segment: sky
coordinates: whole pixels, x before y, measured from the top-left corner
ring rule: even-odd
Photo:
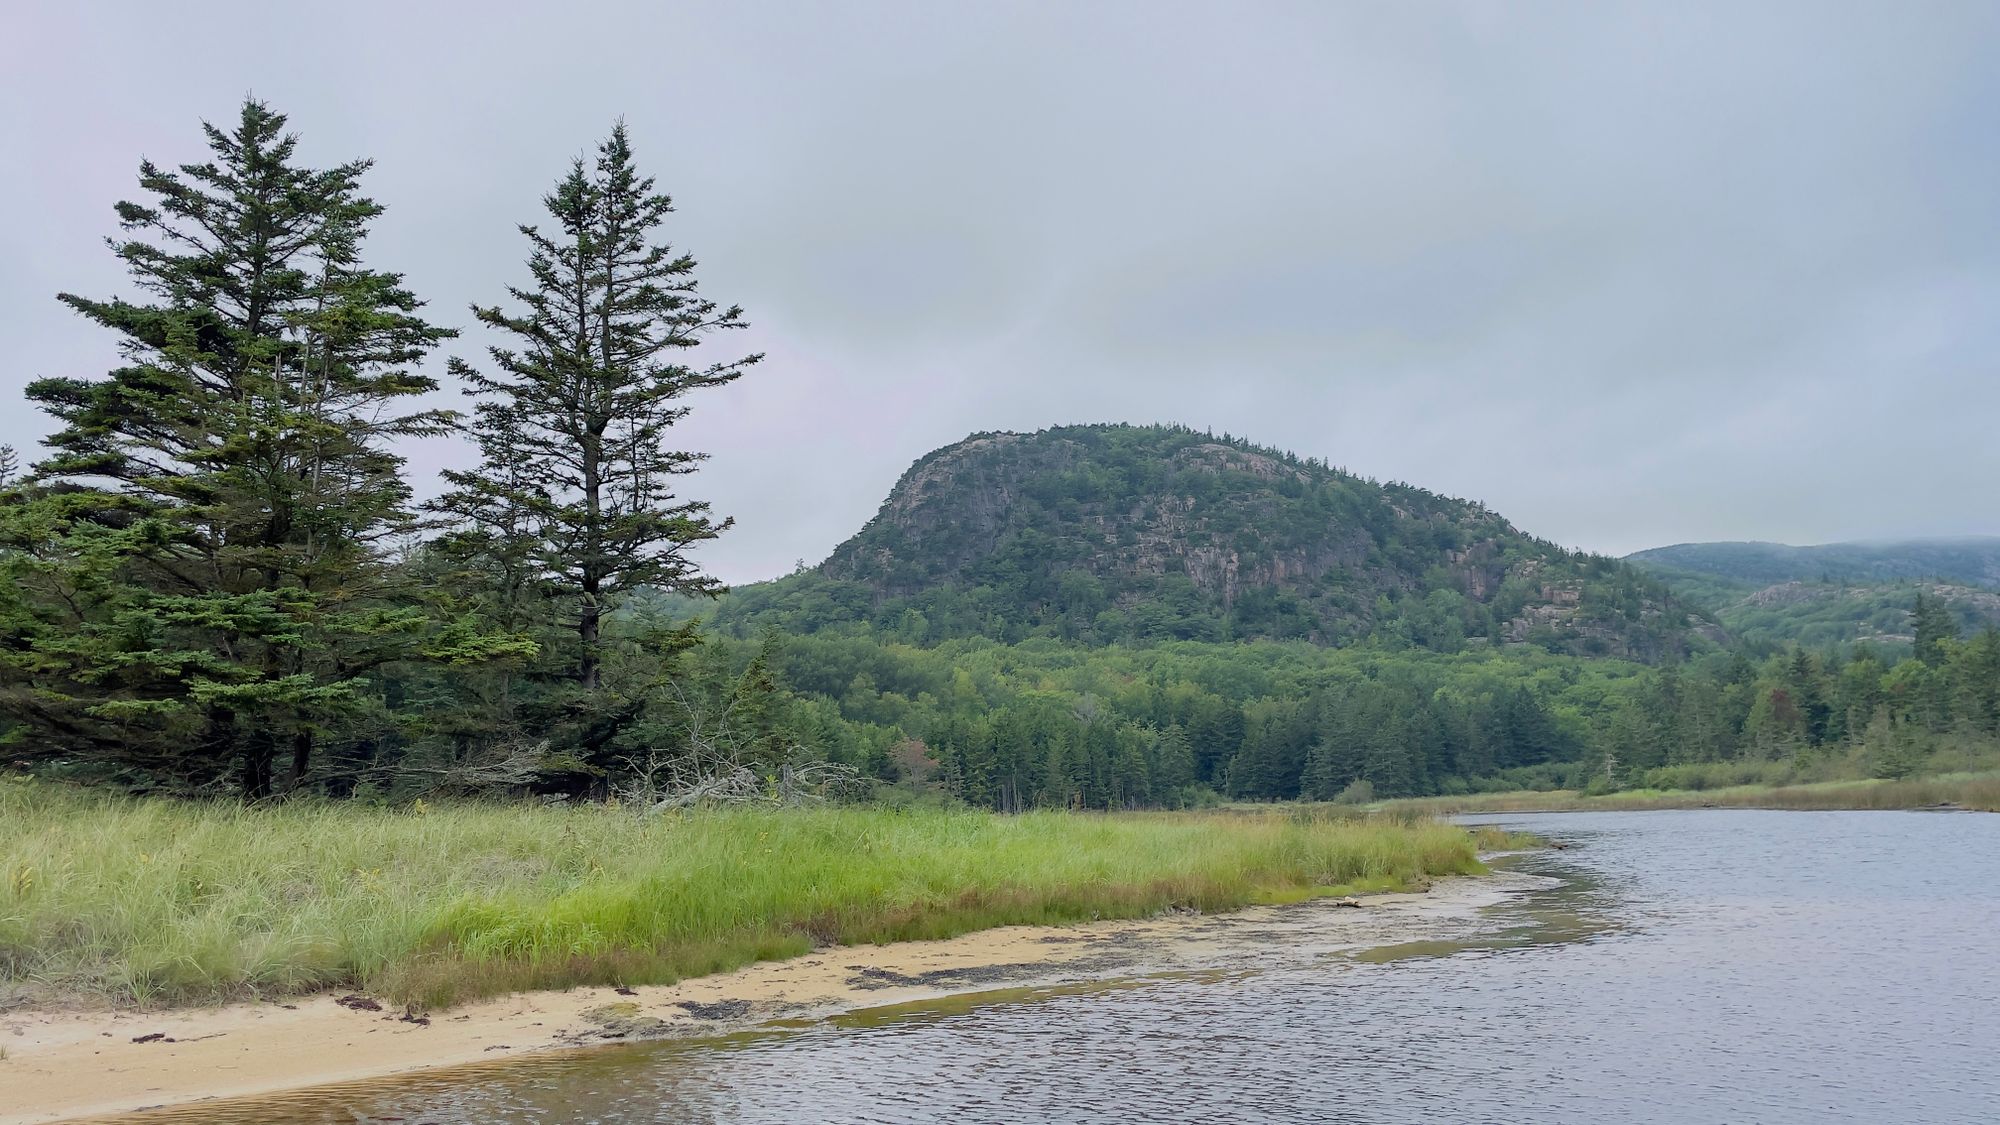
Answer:
[[[346,3],[339,5],[23,2],[10,6],[0,63],[0,439],[29,451],[49,427],[16,396],[36,376],[102,374],[117,359],[112,340],[53,299],[128,291],[104,244],[142,156],[167,164],[202,159],[200,121],[229,122],[247,94],[287,114],[311,164],[373,157],[367,190],[388,207],[366,245],[369,264],[404,273],[439,321],[459,326],[524,276],[521,236],[556,177],[624,117],[641,163],[678,204],[665,236],[698,258],[705,292],[744,307],[753,327],[730,342],[768,358],[738,383],[695,397],[678,441],[712,457],[684,490],[737,522],[700,560],[726,582],[751,582],[819,561],[870,517],[910,461],[972,433],[1096,421],[1183,422],[1486,503],[1534,535],[1612,555],[1685,540],[1760,539],[1794,542],[2000,533],[2000,3],[1931,2],[1095,3]],[[420,492],[471,452],[442,438],[406,449]],[[471,331],[438,355],[477,359],[486,341]]]

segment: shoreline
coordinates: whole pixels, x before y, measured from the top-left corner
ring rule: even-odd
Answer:
[[[68,1012],[25,1010],[0,1014],[0,1125],[33,1125],[389,1078],[485,1061],[647,1039],[700,1039],[765,1028],[807,1025],[838,1016],[985,992],[1233,968],[1281,935],[1288,949],[1311,955],[1441,938],[1473,926],[1482,908],[1546,883],[1539,877],[1498,870],[1490,875],[1441,877],[1428,892],[1370,895],[1358,900],[1316,900],[1209,915],[1179,914],[1065,926],[1007,926],[940,940],[834,947],[669,985],[519,993],[421,1016],[369,998],[325,993],[295,999],[192,1009]]]
[[[395,1003],[437,1010],[518,992],[677,982],[829,946],[943,938],[1008,924],[1060,925],[1189,908],[1209,913],[1330,893],[1387,890],[1478,870],[1476,833],[1437,821],[1360,819],[1345,811],[1242,814],[1032,812],[1006,818],[975,809],[845,806],[704,809],[650,816],[607,805],[564,806],[472,801],[400,806],[300,802],[266,806],[135,797],[0,777],[0,1006],[63,1010],[71,1004],[207,1005],[361,988]]]
[[[1379,811],[1406,811],[1435,816],[1561,812],[1682,810],[1712,808],[1757,809],[1776,811],[1945,811],[2000,812],[2000,773],[1987,772],[1898,780],[1879,779],[1801,783],[1789,785],[1750,785],[1698,790],[1627,790],[1589,796],[1574,790],[1522,790],[1493,793],[1395,799],[1372,806]]]

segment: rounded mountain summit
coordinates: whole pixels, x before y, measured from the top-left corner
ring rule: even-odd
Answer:
[[[729,632],[866,628],[920,645],[975,635],[1011,643],[1042,635],[1080,643],[1293,639],[1328,645],[1374,642],[1447,651],[1486,645],[1528,644],[1558,652],[1655,660],[1682,655],[1720,636],[1716,626],[1675,600],[1663,583],[1616,559],[1570,551],[1523,533],[1484,506],[1404,484],[1374,482],[1312,459],[1178,426],[1079,425],[1027,433],[982,433],[925,455],[902,476],[876,516],[818,567],[736,590],[716,609],[715,625]]]

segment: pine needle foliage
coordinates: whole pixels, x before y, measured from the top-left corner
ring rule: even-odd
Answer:
[[[687,415],[685,395],[731,382],[762,357],[691,363],[697,349],[712,336],[747,326],[740,306],[722,306],[699,293],[694,259],[656,238],[674,207],[638,169],[622,121],[588,164],[579,158],[544,201],[548,223],[520,228],[530,245],[527,283],[507,290],[516,307],[473,307],[478,321],[507,341],[489,348],[485,367],[454,360],[452,370],[480,398],[470,430],[483,456],[477,469],[446,474],[453,488],[437,506],[459,524],[455,545],[515,588],[557,601],[575,630],[574,681],[589,693],[601,685],[603,620],[619,595],[643,588],[686,594],[714,594],[721,586],[696,568],[686,550],[723,532],[731,521],[712,518],[708,504],[676,495],[674,479],[695,470],[705,455],[668,447],[669,429]]]
[[[11,493],[0,524],[0,621],[11,641],[0,654],[0,695],[26,757],[83,756],[154,784],[205,786],[231,779],[252,798],[272,793],[281,756],[290,758],[289,787],[310,776],[318,733],[365,701],[357,684],[382,664],[422,652],[428,632],[422,609],[398,601],[389,545],[411,523],[397,440],[441,432],[448,415],[404,405],[436,387],[415,365],[452,332],[429,323],[399,275],[365,266],[360,245],[382,207],[360,192],[367,160],[318,169],[302,165],[284,116],[251,99],[232,129],[204,126],[209,159],[170,168],[143,161],[138,178],[145,202],[118,203],[121,234],[109,244],[128,269],[135,295],[100,299],[63,293],[62,303],[118,336],[123,364],[102,378],[41,378],[27,394],[60,423],[48,457]]]

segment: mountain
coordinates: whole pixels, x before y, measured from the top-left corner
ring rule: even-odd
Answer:
[[[1941,599],[1966,633],[2000,623],[2000,537],[1795,546],[1754,542],[1691,543],[1640,551],[1626,560],[1666,582],[1690,602],[1708,607],[1734,637],[1754,643],[1822,645],[1858,641],[1908,643],[1912,640],[1911,612],[1919,590]]]
[[[2000,593],[1979,588],[1940,582],[1908,582],[1865,584],[1815,583],[1792,581],[1754,590],[1715,610],[1732,635],[1747,641],[1776,644],[1795,643],[1813,647],[1859,641],[1901,645],[1914,642],[1913,610],[1919,590],[1938,599],[1955,618],[1963,635],[2000,623]]]
[[[1703,575],[1759,588],[1786,582],[1843,582],[1861,584],[1914,580],[1941,580],[1960,585],[2000,590],[2000,536],[1873,543],[1840,543],[1805,547],[1759,542],[1688,543],[1641,551],[1627,557],[1628,561],[1662,574]]]
[[[737,591],[717,610],[717,626],[739,632],[769,625],[799,633],[862,622],[917,644],[977,635],[1012,641],[1042,635],[1090,644],[1153,639],[1303,639],[1331,645],[1369,640],[1450,651],[1472,644],[1532,644],[1555,651],[1653,660],[1701,646],[1714,625],[1686,613],[1662,583],[1617,560],[1572,552],[1524,534],[1484,506],[1404,484],[1369,481],[1315,460],[1179,427],[1066,426],[1032,433],[982,433],[922,457],[902,476],[875,517],[817,568]]]

